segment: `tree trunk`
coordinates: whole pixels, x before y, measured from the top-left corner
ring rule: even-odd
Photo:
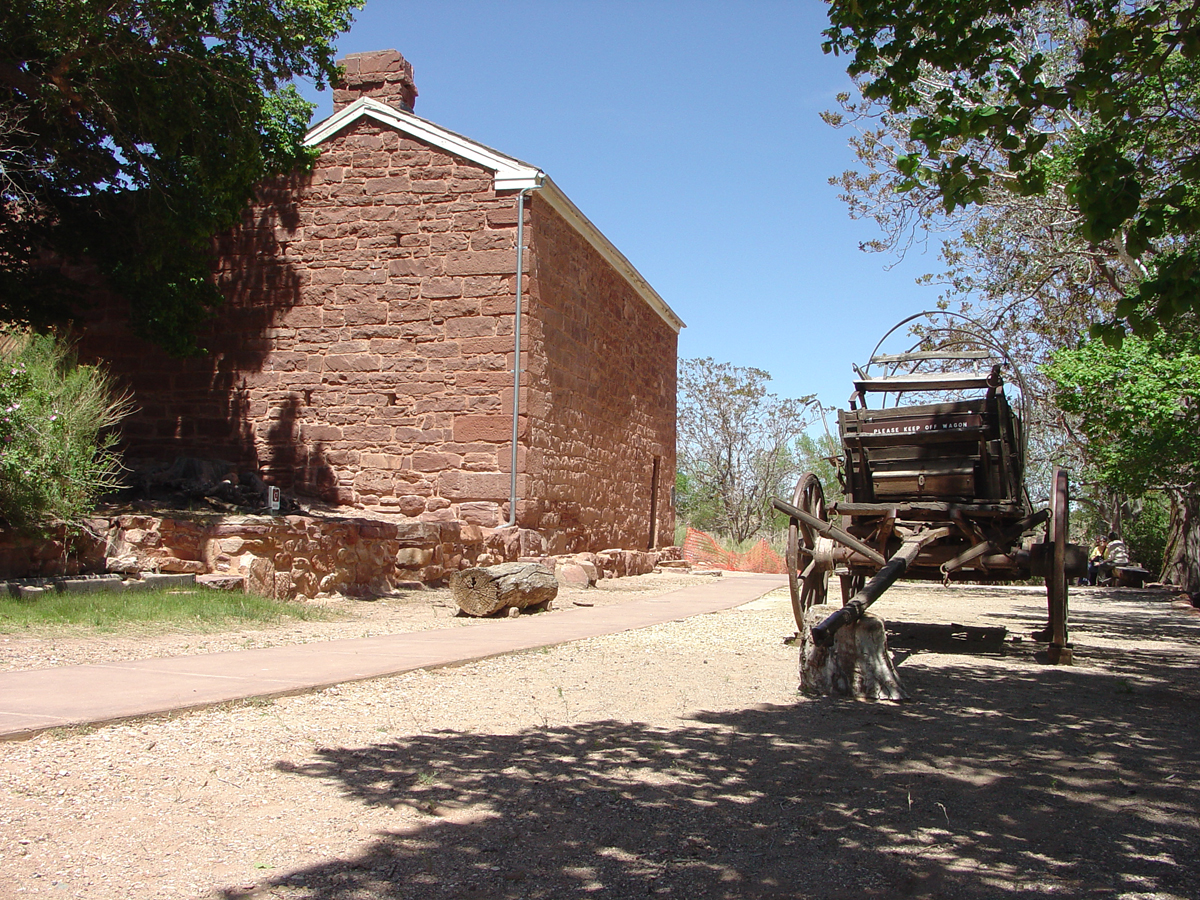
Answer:
[[[469,568],[454,574],[450,580],[451,593],[460,610],[470,616],[489,616],[507,608],[520,609],[549,603],[558,593],[558,583],[553,571],[543,566],[532,563],[507,563],[485,568]]]
[[[805,612],[800,655],[800,689],[807,697],[834,696],[851,698],[901,701],[910,699],[889,656],[886,637],[886,626],[882,619],[868,612],[856,623],[842,627],[836,632],[832,647],[823,647],[812,638],[812,628],[834,612],[836,607],[829,605],[815,605]]]
[[[1194,596],[1200,593],[1200,494],[1190,490],[1172,488],[1167,491],[1170,501],[1170,515],[1166,550],[1160,580],[1166,583],[1176,584]]]

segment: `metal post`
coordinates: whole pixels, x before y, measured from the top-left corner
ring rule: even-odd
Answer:
[[[524,243],[524,203],[526,194],[530,191],[535,190],[537,186],[520,189],[517,196],[517,254],[515,278],[514,364],[513,371],[513,408],[511,441],[510,508],[507,526],[516,525],[517,515],[517,479],[520,399],[522,295],[522,286]]]

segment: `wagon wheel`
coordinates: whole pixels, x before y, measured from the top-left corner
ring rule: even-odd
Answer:
[[[787,555],[789,582],[793,612],[798,628],[803,632],[803,614],[809,607],[825,602],[826,592],[827,572],[817,566],[814,556],[818,534],[810,526],[796,519],[791,519],[789,524]],[[792,505],[824,521],[828,521],[823,490],[817,476],[810,472],[801,477],[794,492]]]
[[[1071,652],[1067,644],[1067,620],[1068,606],[1067,583],[1065,564],[1068,522],[1069,484],[1067,470],[1055,467],[1051,500],[1051,516],[1047,536],[1051,555],[1046,577],[1049,620],[1047,631],[1049,639],[1049,658],[1052,663],[1070,663]]]
[[[842,574],[840,577],[842,600],[843,607],[865,586],[866,580],[865,576],[861,575]]]

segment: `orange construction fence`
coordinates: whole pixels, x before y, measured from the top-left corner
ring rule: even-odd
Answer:
[[[784,560],[763,538],[744,553],[725,550],[719,546],[715,539],[709,534],[689,527],[683,546],[683,557],[693,565],[732,571],[783,574],[787,572]]]

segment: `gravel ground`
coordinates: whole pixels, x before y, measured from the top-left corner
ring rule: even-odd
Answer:
[[[801,699],[796,690],[797,650],[782,640],[794,631],[785,591],[728,612],[453,667],[340,686],[315,693],[0,744],[0,897],[346,900],[428,898],[684,897],[689,898],[1002,898],[1051,896],[1175,900],[1200,897],[1200,784],[1200,619],[1162,593],[1081,589],[1072,591],[1074,667],[1044,667],[1026,636],[1044,620],[1044,591],[900,584],[874,607],[904,637],[891,640],[902,678],[917,700],[903,705]],[[8,668],[276,644],[455,625],[444,593],[335,605],[347,619],[219,635],[8,637],[0,646]],[[650,576],[560,596],[560,604],[625,602],[693,582],[700,576]],[[1007,627],[1009,640],[986,644],[913,631],[912,624],[951,623]]]

